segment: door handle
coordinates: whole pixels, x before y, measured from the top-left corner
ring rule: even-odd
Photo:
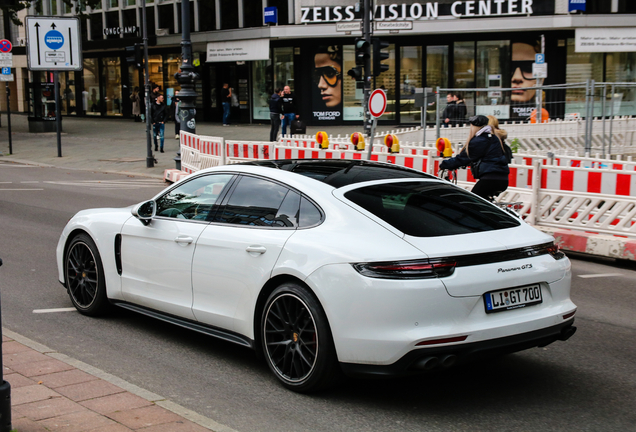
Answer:
[[[190,244],[195,240],[191,237],[185,236],[180,236],[174,239],[175,242],[181,244]]]
[[[262,254],[266,252],[266,247],[262,246],[248,246],[245,250],[249,253],[255,253]]]

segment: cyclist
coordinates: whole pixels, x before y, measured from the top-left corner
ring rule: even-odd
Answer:
[[[508,185],[509,170],[507,157],[505,156],[502,142],[490,125],[487,116],[477,115],[468,119],[471,126],[469,136],[465,144],[457,156],[443,161],[440,165],[439,169],[451,170],[470,165],[472,176],[478,180],[471,192],[487,200],[493,201],[495,197],[507,189]]]

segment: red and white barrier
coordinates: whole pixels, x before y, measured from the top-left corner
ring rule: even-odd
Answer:
[[[225,141],[226,157],[230,159],[236,159],[236,158],[248,160],[267,160],[274,159],[273,155],[274,153],[274,143],[270,142],[258,142],[240,141],[229,140]]]

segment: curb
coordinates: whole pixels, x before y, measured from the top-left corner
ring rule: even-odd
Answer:
[[[554,237],[557,244],[565,251],[569,251],[618,259],[629,260],[636,261],[636,239],[616,236],[593,233],[563,229],[557,229],[545,227],[535,227],[535,228]]]

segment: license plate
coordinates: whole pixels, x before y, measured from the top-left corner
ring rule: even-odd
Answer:
[[[518,309],[537,304],[542,303],[542,294],[540,284],[500,290],[485,293],[484,297],[486,313],[490,313]]]

